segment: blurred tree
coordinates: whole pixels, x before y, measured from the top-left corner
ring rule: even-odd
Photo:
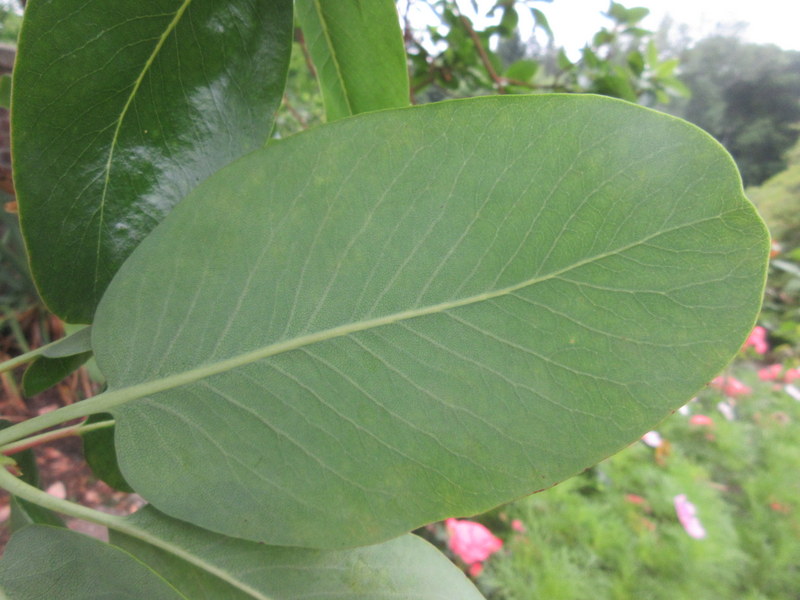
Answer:
[[[472,96],[481,93],[582,92],[603,94],[645,104],[668,101],[672,96],[687,94],[687,90],[674,75],[678,60],[663,59],[654,44],[655,33],[640,27],[640,22],[650,13],[645,7],[628,8],[613,1],[605,14],[610,24],[600,29],[587,43],[579,59],[571,60],[563,48],[555,47],[551,28],[543,11],[536,7],[543,0],[503,0],[471,2],[474,20],[463,11],[455,0],[404,0],[401,12],[409,57],[413,101],[421,102],[448,97]],[[421,4],[428,6],[426,23],[415,22],[410,16],[412,7]],[[520,31],[520,14],[527,10],[534,31]]]
[[[681,58],[681,78],[692,91],[691,99],[676,102],[665,109],[698,125],[716,137],[736,159],[746,185],[757,185],[786,168],[785,153],[798,140],[800,116],[800,52],[782,50],[776,46],[744,43],[738,37],[729,35],[706,38],[684,52]]]
[[[541,6],[546,10],[545,0],[396,0],[408,54],[412,102],[418,104],[445,99],[491,94],[551,92],[598,93],[650,105],[667,102],[673,97],[689,94],[675,75],[678,60],[659,53],[655,42],[656,34],[638,26],[649,11],[645,8],[629,8],[611,1],[606,16],[610,22],[588,40],[579,58],[570,59],[564,49],[555,46],[553,33]],[[287,135],[321,120],[321,105],[312,101],[316,94],[313,65],[308,57],[302,38],[298,33],[283,107],[276,120],[276,135]],[[533,23],[533,30],[521,31],[520,22]],[[531,17],[522,22],[519,15],[526,11]],[[473,11],[465,14],[461,7],[467,7]]]

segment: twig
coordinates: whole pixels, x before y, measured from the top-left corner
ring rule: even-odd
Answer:
[[[295,29],[295,41],[300,45],[305,61],[307,67],[313,79],[317,79],[317,72],[309,52],[302,30],[299,27]]]
[[[308,129],[308,123],[303,117],[293,106],[289,100],[287,95],[284,93],[283,99],[283,103],[286,108],[291,115],[299,124],[303,130]]]
[[[462,24],[475,45],[476,49],[487,72],[495,84],[499,93],[506,93],[505,87],[506,81],[498,75],[493,66],[482,42],[469,21],[465,16],[459,14],[459,18]]]

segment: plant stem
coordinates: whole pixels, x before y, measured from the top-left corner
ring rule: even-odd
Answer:
[[[468,18],[459,14],[460,21],[473,42],[486,71],[494,83],[499,93],[505,93],[505,81],[497,73],[494,68],[482,42],[472,26]]]
[[[22,481],[3,468],[0,468],[0,486],[13,495],[33,503],[44,508],[63,514],[95,523],[112,528],[117,529],[123,520],[122,518],[89,508],[66,500],[60,499]]]
[[[21,365],[32,361],[42,355],[45,349],[53,344],[48,344],[48,345],[37,348],[8,360],[0,364],[0,373],[9,371]]]
[[[44,429],[56,426],[73,419],[85,417],[98,412],[105,412],[101,409],[96,408],[97,400],[103,398],[104,394],[90,398],[32,418],[7,428],[0,431],[0,448],[5,449],[10,444],[32,435]]]
[[[23,451],[32,447],[58,439],[76,435],[81,435],[85,433],[113,426],[115,422],[111,420],[104,421],[90,424],[81,423],[68,427],[25,438],[16,443],[9,444],[0,448],[0,452],[7,456]]]

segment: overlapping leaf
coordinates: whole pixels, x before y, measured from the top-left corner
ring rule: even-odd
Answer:
[[[754,322],[763,289],[768,242],[765,228],[744,195],[732,160],[715,141],[691,125],[634,105],[598,97],[552,96],[474,99],[364,115],[312,130],[252,154],[212,177],[178,207],[125,264],[101,304],[93,332],[93,349],[110,383],[120,465],[128,482],[167,514],[225,534],[280,545],[339,547],[377,542],[446,516],[471,514],[561,481],[630,443],[689,398],[733,357]]]
[[[273,113],[280,101],[289,57],[292,23],[292,0],[114,0],[32,0],[27,7],[14,74],[13,146],[15,182],[33,276],[45,301],[54,312],[70,322],[89,322],[104,289],[120,265],[140,241],[189,190],[220,167],[265,143],[270,133]]]
[[[109,545],[68,530],[36,525],[28,526],[15,534],[0,565],[0,592],[5,591],[12,600],[55,598],[62,600],[84,600],[88,598],[178,598],[190,600],[296,600],[313,597],[322,600],[340,600],[413,598],[419,600],[479,600],[483,597],[461,571],[433,547],[417,536],[407,535],[383,544],[349,550],[326,551],[273,547],[214,534],[164,516],[147,506],[138,513],[123,520],[127,535],[112,530]]]
[[[298,16],[316,68],[326,110],[327,121],[332,121],[355,114],[382,109],[403,107],[409,104],[409,84],[405,50],[395,5],[392,0],[298,0],[296,4]]]
[[[190,600],[241,600],[253,598],[265,600],[292,600],[312,597],[321,600],[355,600],[363,598],[374,600],[409,598],[421,600],[480,600],[482,596],[460,570],[428,543],[413,535],[406,535],[383,544],[349,550],[327,551],[273,547],[214,534],[167,517],[148,507],[130,518],[132,526],[142,530],[162,544],[161,548],[132,537],[112,532],[111,541],[151,567]]]
[[[58,598],[62,600],[84,600],[88,598],[146,598],[150,600],[182,600],[186,599],[154,572],[125,552],[107,544],[69,530],[40,525],[30,525],[14,534],[0,564],[0,593],[11,600],[40,600],[44,598]]]

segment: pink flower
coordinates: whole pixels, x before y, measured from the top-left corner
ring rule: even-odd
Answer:
[[[450,550],[468,566],[470,574],[477,575],[482,567],[475,567],[487,559],[490,555],[500,550],[503,545],[503,541],[496,537],[483,525],[469,520],[459,520],[451,518],[444,521],[450,537],[448,544]]]
[[[691,416],[689,420],[689,424],[697,426],[710,427],[714,425],[713,420],[708,416],[700,414]]]
[[[800,379],[800,368],[793,368],[786,371],[784,377],[784,381],[790,384],[799,379]]]
[[[645,498],[635,494],[629,493],[625,495],[625,500],[631,504],[640,505],[644,505],[646,502]]]
[[[743,349],[752,346],[758,354],[765,354],[769,349],[769,347],[766,339],[767,335],[767,331],[761,326],[755,326],[743,346]]]
[[[758,373],[759,378],[763,381],[770,381],[778,379],[780,375],[783,368],[782,364],[774,364],[767,367],[760,369]]]
[[[751,388],[747,386],[740,381],[732,377],[726,376],[718,376],[712,380],[710,384],[713,388],[721,390],[726,395],[730,397],[735,397],[751,393]]]
[[[706,532],[699,520],[696,514],[696,508],[687,498],[685,494],[681,494],[674,497],[674,504],[677,516],[679,521],[689,536],[696,539],[702,539],[706,537]]]

